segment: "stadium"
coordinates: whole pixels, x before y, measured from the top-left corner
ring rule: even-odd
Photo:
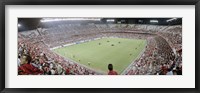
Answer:
[[[18,58],[17,62],[18,68],[18,75],[182,75],[182,18],[61,18],[18,18]]]

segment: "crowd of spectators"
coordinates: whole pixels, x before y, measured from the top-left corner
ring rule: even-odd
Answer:
[[[153,36],[155,37],[150,37],[147,39],[148,43],[144,52],[139,59],[138,59],[130,66],[128,70],[124,73],[122,74],[131,75],[131,74],[138,75],[142,75],[146,74],[150,75],[154,74],[165,75],[169,74],[174,75],[176,74],[181,75],[182,73],[182,61],[179,57],[174,54],[171,48],[165,39],[160,36]],[[170,73],[173,72],[172,74]],[[181,53],[180,54],[181,56]]]
[[[180,28],[176,27],[169,27],[169,28],[165,26],[161,27],[155,27],[143,25],[142,26],[136,25],[122,25],[124,26],[116,25],[107,25],[103,24],[99,25],[93,25],[63,25],[56,27],[45,29],[38,29],[34,31],[20,32],[18,35],[18,74],[21,75],[27,74],[48,75],[69,75],[67,74],[76,75],[91,75],[102,74],[79,64],[66,59],[56,54],[49,49],[51,48],[69,43],[72,43],[77,41],[86,40],[102,37],[113,37],[137,39],[146,39],[147,43],[146,47],[144,51],[139,58],[134,61],[123,74],[128,75],[142,75],[146,74],[153,75],[151,74],[169,75],[173,74],[182,75],[182,38]],[[142,30],[146,28],[151,29],[147,31],[154,30],[158,31],[156,34],[143,34],[141,33],[125,32],[131,30]],[[166,30],[164,31],[159,31],[160,30]]]
[[[165,30],[166,31],[158,32],[157,34],[163,37],[164,38],[165,38],[172,48],[173,48],[177,51],[182,50],[182,34],[181,30],[182,32],[182,27],[180,26],[174,26],[176,27],[172,28],[171,27]]]

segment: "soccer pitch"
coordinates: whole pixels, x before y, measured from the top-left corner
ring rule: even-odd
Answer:
[[[116,38],[103,38],[101,39],[95,40],[78,44],[77,44],[56,49],[53,50],[53,51],[62,56],[70,59],[88,67],[100,72],[103,72],[105,75],[108,71],[108,67],[107,69],[108,64],[113,64],[114,70],[118,72],[118,74],[120,74],[137,58],[145,47],[146,45],[146,40],[136,39]]]

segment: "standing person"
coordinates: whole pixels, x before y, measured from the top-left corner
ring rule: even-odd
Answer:
[[[113,65],[111,64],[109,64],[108,67],[109,70],[108,75],[118,75],[118,73],[117,72],[113,70]]]
[[[169,71],[165,74],[168,75],[173,75],[173,71],[170,69],[167,70]]]
[[[18,56],[18,60],[17,61],[18,67],[19,67],[21,63],[20,56]]]

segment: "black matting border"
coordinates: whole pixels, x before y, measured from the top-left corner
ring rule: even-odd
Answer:
[[[157,93],[200,93],[199,81],[200,77],[200,71],[199,56],[198,58],[199,52],[199,46],[200,32],[199,34],[200,28],[200,0],[108,0],[58,0],[9,0],[1,0],[0,3],[0,54],[0,92],[3,93],[54,93],[81,93],[79,92],[88,93],[95,93],[93,92],[100,93],[102,92],[107,93]],[[95,88],[91,89],[87,88],[59,88],[17,88],[19,89],[13,88],[5,88],[5,6],[7,5],[195,5],[195,56],[195,88],[187,88],[183,89],[181,88],[151,88],[117,88],[113,89],[109,88]]]

